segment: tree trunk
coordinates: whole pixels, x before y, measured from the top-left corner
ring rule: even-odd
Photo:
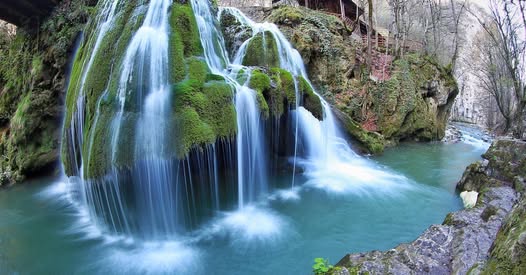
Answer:
[[[345,12],[345,6],[343,0],[338,1],[340,2],[340,9],[342,21],[345,22],[346,13]]]
[[[372,70],[372,41],[373,21],[373,0],[368,0],[368,9],[369,25],[367,29],[368,41],[368,58],[367,63],[370,73]]]

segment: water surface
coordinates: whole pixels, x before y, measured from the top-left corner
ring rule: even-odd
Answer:
[[[389,149],[383,155],[370,160],[396,176],[394,184],[354,188],[352,181],[344,188],[329,188],[325,185],[308,182],[306,178],[298,178],[304,184],[294,191],[278,190],[265,200],[236,212],[217,213],[216,217],[193,234],[162,243],[147,243],[108,236],[98,231],[76,206],[68,199],[66,182],[59,179],[43,179],[0,191],[0,274],[88,274],[99,273],[155,274],[172,273],[203,274],[211,272],[215,274],[308,274],[314,258],[323,257],[335,263],[347,253],[372,250],[386,250],[402,242],[411,242],[433,223],[441,223],[447,213],[461,208],[461,202],[454,189],[466,166],[479,159],[487,146],[476,146],[471,143],[462,142],[454,144],[405,144]],[[287,183],[290,177],[271,179]]]

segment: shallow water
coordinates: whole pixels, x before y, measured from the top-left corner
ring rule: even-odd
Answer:
[[[379,185],[353,185],[352,181],[340,188],[330,188],[330,184],[307,182],[307,177],[296,180],[304,183],[299,189],[276,191],[260,204],[246,207],[240,212],[218,213],[216,218],[191,235],[161,243],[139,243],[102,234],[91,223],[68,199],[66,184],[59,179],[46,179],[0,191],[0,274],[90,274],[97,273],[156,274],[171,273],[206,274],[309,274],[314,257],[324,257],[334,264],[347,253],[377,249],[384,250],[414,239],[433,223],[441,223],[447,213],[461,208],[461,202],[454,189],[466,166],[479,159],[485,148],[461,141],[455,144],[405,144],[389,149],[381,156],[370,159],[381,169],[395,175],[390,182]],[[286,185],[290,183],[290,176],[274,179]],[[359,177],[368,177],[366,172]]]

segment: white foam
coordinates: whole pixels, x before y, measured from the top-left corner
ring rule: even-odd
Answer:
[[[110,249],[109,254],[103,261],[105,266],[110,266],[109,272],[119,274],[167,274],[194,273],[199,266],[200,253],[197,249],[189,247],[180,242],[145,242],[134,248],[126,247],[121,247]]]

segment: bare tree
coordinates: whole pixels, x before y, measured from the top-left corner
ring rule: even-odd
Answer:
[[[484,62],[483,67],[480,68],[487,79],[480,79],[484,84],[484,88],[494,96],[499,109],[506,121],[504,131],[513,133],[516,137],[524,137],[524,122],[526,99],[525,79],[526,75],[525,60],[525,55],[526,43],[519,33],[522,28],[526,28],[526,24],[524,20],[524,6],[520,6],[520,1],[518,7],[510,0],[496,1],[498,0],[490,0],[490,15],[488,19],[484,20],[479,16],[472,12],[482,27],[486,35],[488,45],[482,48],[480,57]],[[519,16],[522,20],[518,20]]]
[[[368,54],[367,52],[368,57],[367,60],[369,72],[373,71],[372,70],[372,33],[374,29],[373,26],[373,0],[368,0],[368,17],[369,21],[367,31],[367,48]]]

